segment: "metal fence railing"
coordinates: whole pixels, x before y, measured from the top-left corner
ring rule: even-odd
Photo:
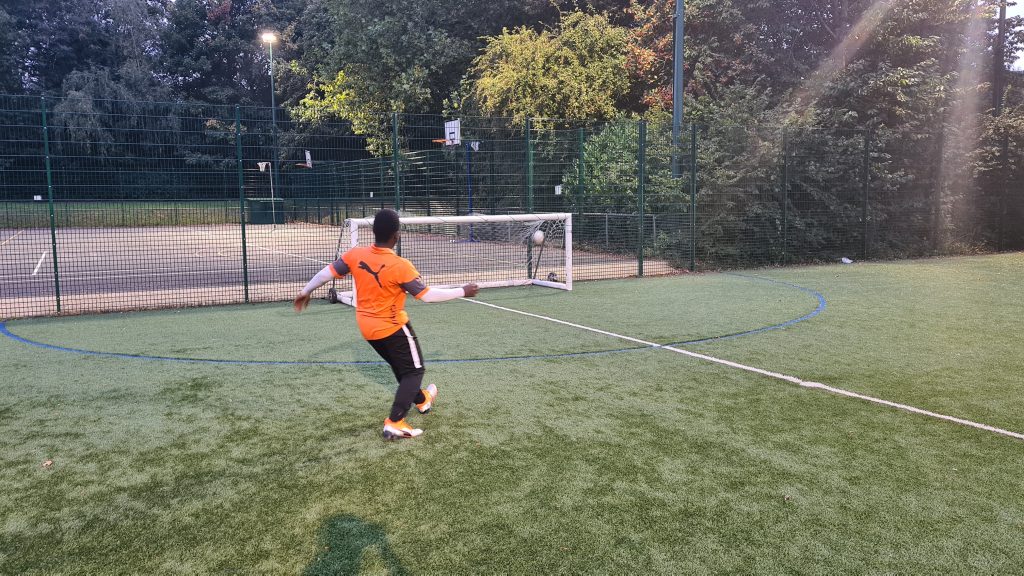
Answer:
[[[438,216],[476,213],[573,212],[576,278],[580,280],[750,266],[873,258],[887,258],[1024,247],[1024,204],[1020,192],[1021,151],[1011,144],[985,162],[944,144],[944,135],[893,130],[842,130],[800,126],[688,126],[675,144],[668,121],[623,119],[599,125],[577,125],[550,119],[461,118],[459,144],[446,143],[446,117],[392,114],[379,122],[390,139],[390,149],[371,146],[344,123],[304,124],[267,108],[0,95],[0,318],[67,313],[278,300],[288,298],[337,251],[345,218],[369,216],[384,206],[409,214]]]

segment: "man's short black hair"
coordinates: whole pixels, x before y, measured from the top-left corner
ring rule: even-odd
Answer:
[[[373,228],[376,243],[381,244],[389,242],[394,234],[399,231],[400,227],[399,215],[396,211],[389,209],[383,209],[376,214],[374,219]]]

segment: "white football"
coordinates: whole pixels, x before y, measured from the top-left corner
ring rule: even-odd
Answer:
[[[534,244],[539,246],[539,245],[543,244],[544,240],[544,231],[538,230],[533,233],[532,239]]]

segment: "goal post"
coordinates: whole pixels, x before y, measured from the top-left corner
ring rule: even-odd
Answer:
[[[533,285],[572,291],[572,215],[568,213],[539,213],[531,214],[445,216],[418,216],[400,217],[401,235],[396,251],[414,264],[427,286],[454,287],[473,282],[484,288]],[[348,243],[348,248],[371,245],[374,241],[372,229],[373,218],[348,218],[338,244]],[[354,306],[355,286],[349,281],[350,290],[336,292],[336,300]]]

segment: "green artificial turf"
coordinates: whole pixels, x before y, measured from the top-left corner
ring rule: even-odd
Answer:
[[[719,573],[1013,573],[1024,563],[1024,442],[654,349],[559,358],[438,362],[618,349],[637,344],[466,302],[408,307],[441,394],[433,413],[411,419],[427,432],[419,439],[385,444],[378,435],[395,386],[385,365],[222,365],[79,355],[0,338],[0,574],[188,574]],[[715,274],[581,284],[571,293],[537,289],[485,290],[480,300],[662,344],[750,331],[807,315],[819,305],[813,294],[749,275],[800,285],[823,294],[829,306],[816,317],[780,330],[686,346],[695,351],[1024,433],[1023,335],[1017,326],[1024,299],[1024,254],[751,271],[742,276]],[[99,351],[195,358],[307,361],[375,359],[355,330],[350,309],[322,304],[299,316],[278,304],[8,322],[11,333],[48,344]]]

